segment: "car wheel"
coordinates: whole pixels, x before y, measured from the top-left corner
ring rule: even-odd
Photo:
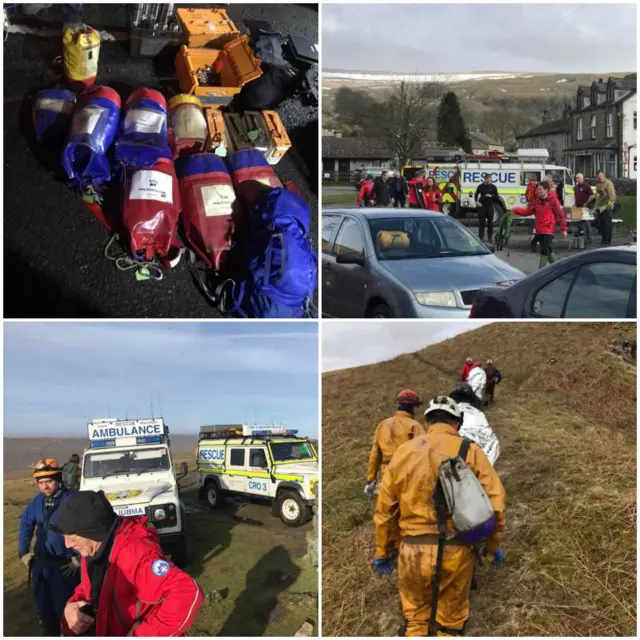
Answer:
[[[218,509],[223,506],[224,500],[222,493],[218,484],[216,481],[209,481],[205,488],[205,498],[208,505],[213,509]]]
[[[379,303],[373,307],[368,311],[367,318],[393,318],[395,317],[391,309],[387,305],[383,303]]]
[[[309,518],[309,509],[297,492],[291,491],[285,491],[278,497],[276,506],[278,515],[283,523],[288,526],[295,527],[300,526],[307,522]]]
[[[504,211],[501,206],[494,205],[493,208],[493,224],[497,229],[497,227],[500,223],[501,218],[504,213]]]

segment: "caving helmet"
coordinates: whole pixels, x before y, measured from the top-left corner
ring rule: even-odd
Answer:
[[[397,404],[402,405],[407,405],[420,406],[422,403],[417,393],[409,389],[405,389],[398,393],[396,400]]]
[[[424,413],[425,418],[428,418],[429,414],[438,411],[444,411],[448,413],[459,421],[461,422],[462,418],[462,414],[456,402],[450,396],[437,396],[431,401]]]
[[[61,479],[62,470],[56,459],[49,458],[39,460],[35,465],[34,464],[32,477],[37,480],[43,478],[52,478],[59,479],[55,477],[59,475]]]

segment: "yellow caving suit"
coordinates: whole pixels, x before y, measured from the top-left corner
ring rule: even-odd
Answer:
[[[384,420],[377,426],[369,459],[368,468],[367,482],[371,482],[376,479],[379,470],[381,480],[388,465],[398,448],[412,439],[425,434],[425,427],[415,420],[411,414],[399,409],[393,416]]]
[[[398,548],[398,576],[400,596],[407,627],[406,636],[427,636],[431,610],[432,582],[435,570],[437,550],[437,518],[432,496],[440,463],[446,459],[457,456],[461,443],[461,438],[453,426],[438,423],[430,426],[426,434],[417,438],[397,450],[381,482],[374,521],[376,529],[376,558],[387,558]],[[469,600],[474,564],[474,551],[456,540],[445,545],[436,622],[441,629],[437,635],[460,635],[469,616]],[[505,491],[499,478],[481,448],[472,442],[465,461],[474,472],[489,497],[497,517],[497,529],[487,542],[488,553],[495,553],[499,548],[504,527]],[[455,531],[450,519],[447,523],[447,534]]]

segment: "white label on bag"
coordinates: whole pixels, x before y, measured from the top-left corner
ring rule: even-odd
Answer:
[[[84,134],[91,135],[93,132],[102,114],[105,113],[108,109],[92,105],[87,105],[75,113],[72,124],[71,133],[71,137]]]
[[[45,110],[57,113],[65,113],[67,114],[72,112],[74,107],[74,103],[63,99],[49,98],[41,98],[36,100],[36,110]]]
[[[192,139],[204,142],[207,136],[207,124],[205,118],[200,109],[195,106],[189,108],[185,107],[180,107],[172,114],[172,123],[174,130],[176,140],[187,139]]]
[[[135,173],[132,179],[129,198],[131,200],[150,200],[157,201],[169,204],[173,204],[173,193],[172,195],[173,181],[172,176],[157,171],[149,170],[140,170]]]
[[[148,109],[132,109],[127,112],[125,119],[125,134],[134,132],[139,133],[158,133],[161,131],[165,116],[164,114]]]
[[[97,43],[83,49],[83,58],[81,62],[81,72],[86,77],[93,77],[97,76],[100,45],[101,44]]]
[[[233,209],[233,205],[236,199],[235,193],[232,186],[225,184],[207,185],[201,187],[201,193],[206,217],[223,216],[231,216]]]

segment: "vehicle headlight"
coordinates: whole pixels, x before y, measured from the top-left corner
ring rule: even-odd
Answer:
[[[166,512],[163,508],[159,508],[154,510],[153,515],[153,519],[156,520],[164,520],[166,517]]]
[[[448,307],[457,307],[456,300],[453,292],[449,291],[439,291],[434,292],[415,292],[416,299],[421,305],[425,306]]]

